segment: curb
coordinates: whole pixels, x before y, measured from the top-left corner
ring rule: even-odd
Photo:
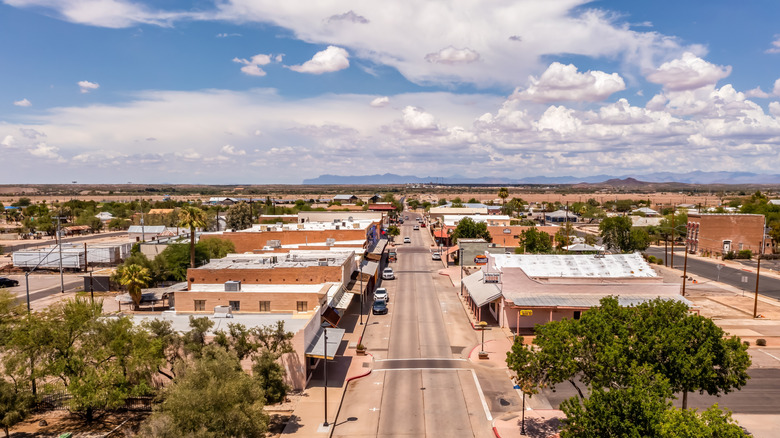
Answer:
[[[372,367],[365,374],[359,375],[354,376],[347,379],[344,386],[338,408],[335,415],[334,420],[334,425],[337,424],[340,413],[347,390],[350,382],[359,378],[364,377],[368,375],[372,372]],[[332,437],[335,431],[335,427],[331,427],[327,437]],[[367,352],[367,355],[371,356],[373,364],[373,355]]]
[[[495,425],[495,421],[494,419],[492,429],[494,434],[496,438],[501,438],[501,436],[498,431],[496,426]]]

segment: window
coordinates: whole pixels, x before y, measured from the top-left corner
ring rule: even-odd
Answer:
[[[194,300],[194,310],[197,311],[205,311],[205,305],[206,301],[204,300]]]
[[[300,312],[305,312],[308,310],[307,307],[307,301],[297,301],[297,311]]]
[[[240,301],[229,301],[229,304],[231,308],[231,310],[236,311],[240,311]]]
[[[581,317],[581,311],[574,311],[573,314],[573,319],[575,320],[579,320]]]
[[[270,301],[260,301],[259,304],[259,311],[262,312],[270,312],[271,310]]]

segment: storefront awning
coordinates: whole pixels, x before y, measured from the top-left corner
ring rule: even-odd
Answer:
[[[483,271],[480,270],[475,273],[464,278],[463,283],[469,295],[476,305],[480,307],[501,297],[502,293],[498,283],[485,283],[483,277]]]
[[[450,247],[444,252],[444,255],[448,255],[459,250],[459,246],[457,245]]]
[[[381,258],[388,241],[387,239],[381,239],[377,241],[377,242],[367,249],[366,256],[367,259],[377,261],[381,260]]]
[[[327,328],[327,360],[332,360],[335,356],[342,341],[345,331],[344,329],[338,328]],[[306,357],[318,358],[320,359],[325,358],[325,346],[324,331],[326,329],[320,328],[317,334],[310,344],[306,349],[305,353]]]

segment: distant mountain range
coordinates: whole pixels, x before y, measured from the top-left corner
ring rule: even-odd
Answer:
[[[554,177],[541,176],[527,177],[517,179],[497,177],[467,178],[457,176],[447,177],[422,177],[392,174],[355,176],[322,175],[316,178],[303,180],[303,184],[314,185],[421,184],[474,184],[489,185],[512,184],[591,184],[618,185],[623,186],[662,183],[705,184],[780,184],[780,175],[757,174],[746,172],[711,172],[696,171],[687,173],[658,172],[641,175],[626,175],[622,176],[602,175],[583,177],[566,176]]]

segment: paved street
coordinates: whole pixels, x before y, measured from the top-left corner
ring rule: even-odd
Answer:
[[[478,341],[455,294],[456,290],[447,278],[436,274],[443,266],[441,262],[431,260],[430,253],[431,238],[426,229],[413,231],[414,216],[410,214],[410,220],[401,226],[402,234],[395,239],[400,242],[409,235],[413,243],[398,246],[398,262],[391,264],[397,276],[395,280],[384,281],[381,285],[389,290],[389,315],[371,315],[363,342],[374,357],[374,369],[370,375],[353,383],[348,390],[333,436],[417,436],[492,437],[490,414],[481,401],[483,396],[478,385],[480,380],[465,356]],[[503,373],[505,384],[511,389],[507,376]]]
[[[702,278],[727,284],[736,288],[750,292],[755,291],[756,273],[744,269],[751,269],[738,264],[728,264],[718,263],[713,260],[704,260],[694,257],[688,257],[687,268],[688,275],[697,278]],[[780,299],[780,280],[776,277],[762,274],[759,283],[759,293],[772,298]],[[675,247],[674,266],[681,271],[684,266],[684,251]],[[664,259],[664,248],[652,247],[645,250],[647,254]],[[724,265],[719,270],[717,265]]]

